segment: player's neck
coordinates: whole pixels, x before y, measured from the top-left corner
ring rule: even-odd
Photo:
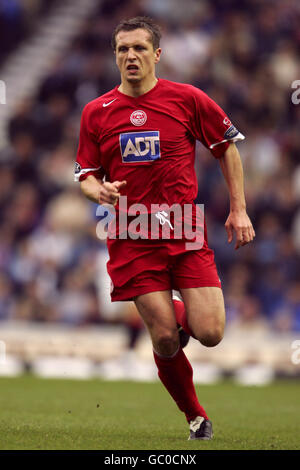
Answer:
[[[132,97],[138,97],[148,92],[153,88],[154,88],[157,83],[158,79],[154,76],[152,79],[146,82],[142,82],[132,83],[126,81],[122,82],[118,90],[122,93]]]

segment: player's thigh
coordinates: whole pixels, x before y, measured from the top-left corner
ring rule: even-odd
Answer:
[[[142,318],[150,333],[153,343],[172,343],[177,341],[177,328],[171,295],[171,291],[165,290],[161,291],[152,292],[137,296],[134,300],[137,308]]]
[[[218,287],[198,287],[194,288],[184,288],[180,290],[185,306],[188,323],[195,335],[203,344],[208,343],[213,343],[208,345],[214,345],[219,343],[223,337],[226,317],[225,312],[224,299],[222,289]]]

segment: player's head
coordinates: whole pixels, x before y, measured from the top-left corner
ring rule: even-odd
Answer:
[[[138,82],[150,76],[154,76],[155,72],[155,65],[159,62],[161,51],[160,46],[161,31],[151,18],[145,17],[137,17],[123,21],[116,27],[112,37],[112,44],[116,57],[116,62],[121,74],[122,81],[126,80],[133,83]]]

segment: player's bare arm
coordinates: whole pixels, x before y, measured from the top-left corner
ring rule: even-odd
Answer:
[[[100,204],[109,204],[116,205],[120,196],[121,195],[119,191],[126,186],[126,181],[116,181],[112,183],[108,182],[103,182],[96,178],[92,175],[89,175],[85,180],[81,182],[81,190],[86,197],[93,202]]]
[[[228,187],[230,198],[230,212],[225,224],[228,237],[228,242],[231,243],[235,232],[236,236],[235,250],[251,242],[255,236],[255,232],[250,219],[246,211],[246,204],[244,190],[244,180],[242,163],[239,152],[235,144],[231,143],[223,156],[219,160],[222,171]]]

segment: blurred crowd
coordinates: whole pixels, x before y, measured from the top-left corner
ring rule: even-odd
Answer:
[[[111,33],[120,19],[140,15],[149,15],[158,21],[163,30],[162,57],[158,69],[158,77],[192,84],[202,89],[222,107],[247,140],[238,144],[245,170],[245,184],[248,212],[253,222],[257,237],[252,244],[236,251],[228,244],[224,226],[228,213],[228,193],[218,163],[202,145],[197,146],[197,172],[199,176],[199,191],[197,202],[205,204],[209,241],[215,252],[216,261],[224,289],[229,324],[249,327],[255,325],[276,331],[300,331],[300,106],[292,103],[292,82],[300,78],[300,4],[298,0],[216,0],[212,2],[203,0],[104,0],[48,75],[33,98],[20,103],[7,128],[10,144],[0,152],[0,319],[18,319],[45,322],[60,322],[76,325],[109,321],[109,293],[99,281],[106,253],[105,245],[96,236],[96,206],[84,199],[77,184],[73,182],[73,170],[77,146],[81,111],[87,102],[108,91],[119,83],[119,76],[110,45]],[[0,8],[7,3],[19,3],[0,0]]]
[[[38,26],[43,17],[57,0],[0,0],[0,66],[8,56],[22,41],[30,36]]]

